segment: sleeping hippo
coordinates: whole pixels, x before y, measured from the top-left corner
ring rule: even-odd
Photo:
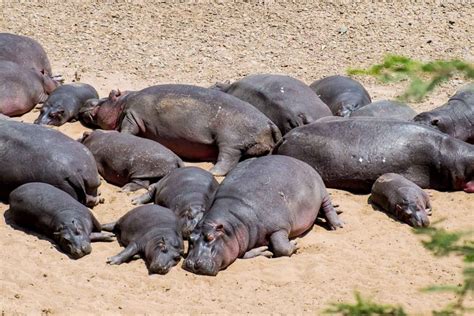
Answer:
[[[214,275],[231,264],[238,258],[250,258],[261,255],[268,256],[291,256],[297,249],[294,239],[311,229],[320,211],[332,229],[343,226],[330,200],[329,195],[319,174],[307,164],[294,158],[275,155],[246,160],[233,169],[220,185],[211,208],[191,234],[189,253],[183,265],[185,269],[197,274]]]
[[[96,125],[104,129],[112,129],[154,140],[162,144],[170,149],[183,159],[203,161],[217,161],[211,172],[217,176],[223,176],[237,164],[241,158],[264,155],[269,153],[277,141],[281,138],[281,134],[277,126],[263,114],[249,104],[221,91],[188,85],[169,84],[153,86],[137,92],[129,92],[123,93],[112,91],[108,98],[89,102],[87,107],[81,111],[80,118],[87,125]]]
[[[117,265],[129,261],[136,255],[141,255],[145,261],[150,274],[154,273],[165,274],[180,261],[180,259],[184,252],[184,246],[177,219],[172,210],[156,205],[140,206],[130,211],[114,223],[106,224],[101,228],[115,233],[120,245],[126,247],[123,251],[107,260],[110,265]]]
[[[296,127],[308,124],[322,117],[328,116],[332,116],[331,111],[307,85],[299,80],[285,75],[259,74],[245,77],[231,84],[216,84],[214,88],[223,91],[251,104],[273,121],[278,127],[283,134]]]
[[[377,178],[386,173],[398,173],[422,188],[429,188],[439,190],[463,190],[470,193],[474,192],[474,146],[428,127],[416,123],[385,119],[378,119],[359,117],[354,119],[344,118],[316,122],[293,130],[282,138],[281,142],[276,147],[272,153],[291,156],[306,162],[319,172],[327,187],[352,191],[368,193]]]
[[[359,108],[371,103],[371,99],[365,88],[358,82],[353,79],[344,76],[334,75],[316,81],[311,84],[310,87],[331,110],[334,115],[345,117],[350,115],[351,113]]]
[[[99,203],[98,190],[100,179],[94,158],[86,147],[58,131],[32,124],[22,123],[11,120],[0,120],[0,152],[1,162],[0,183],[0,199],[7,199],[11,191],[23,184],[30,182],[41,182],[50,184],[66,192],[80,202],[89,206],[93,206]]]
[[[99,174],[108,182],[122,187],[122,191],[134,191],[142,188],[146,188],[152,183],[156,182],[176,168],[183,167],[184,165],[181,159],[168,149],[160,144],[151,140],[138,137],[133,135],[110,131],[96,130],[92,132],[84,132],[83,137],[79,141],[87,147],[94,157],[98,168]]]
[[[50,63],[46,53],[42,46],[34,39],[24,36],[7,33],[0,33],[0,61],[8,61],[13,62],[27,69],[33,69],[37,72],[44,72],[44,74],[51,76],[52,72]]]
[[[472,144],[474,144],[474,84],[470,84],[462,88],[443,105],[430,111],[421,113],[414,118],[414,121],[423,124],[430,126],[452,136]]]
[[[51,93],[58,87],[60,83],[52,78],[44,72],[35,69],[22,67],[16,63],[9,61],[4,61],[0,60],[0,113],[9,116],[18,116],[30,111],[34,108],[36,104],[44,102]]]
[[[70,121],[77,119],[77,115],[80,109],[88,99],[97,99],[98,97],[97,91],[91,85],[83,83],[72,83],[60,86],[52,92],[41,108],[39,117],[35,120],[35,124],[60,126]]]
[[[192,231],[203,216],[209,209],[213,201],[217,189],[219,185],[211,173],[198,167],[186,167],[172,170],[169,174],[156,183],[150,186],[148,192],[143,195],[132,200],[132,204],[143,204],[152,201],[156,204],[169,208],[174,211],[178,218],[183,238],[188,238]]]
[[[428,194],[414,183],[400,175],[392,173],[387,173],[379,177],[374,184],[371,191],[370,202],[401,221],[406,223],[414,227],[425,227],[429,226],[429,222],[428,215],[431,215],[431,207]]]
[[[415,117],[417,113],[410,107],[406,104],[398,101],[388,100],[380,100],[366,105],[354,111],[350,114],[350,118],[355,117],[363,116],[381,118],[387,118],[406,121],[410,121]]]
[[[112,241],[113,234],[101,233],[101,225],[94,216],[89,209],[74,199],[68,194],[46,183],[31,182],[20,186],[11,192],[9,199],[10,205],[9,213],[13,222],[21,227],[30,229],[53,240],[59,245],[60,249],[72,258],[77,259],[82,257],[90,253],[92,249],[90,243],[94,241]]]

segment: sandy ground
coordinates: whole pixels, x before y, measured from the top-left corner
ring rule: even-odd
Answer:
[[[0,30],[31,36],[40,41],[48,52],[55,73],[61,73],[69,83],[75,78],[94,85],[104,97],[113,88],[128,90],[139,89],[158,83],[189,83],[207,86],[217,81],[234,80],[251,73],[286,73],[309,83],[325,75],[345,73],[346,68],[367,66],[380,61],[386,53],[402,54],[424,60],[439,58],[461,58],[474,61],[474,6],[465,1],[461,4],[406,4],[397,2],[389,4],[301,4],[264,1],[239,5],[196,1],[192,4],[148,4],[144,2],[95,4],[73,1],[66,4],[54,1],[44,4],[18,4],[3,0],[0,15]],[[50,242],[11,228],[0,217],[0,309],[2,314],[82,314],[245,313],[320,313],[331,302],[352,301],[355,289],[381,302],[401,303],[411,313],[428,315],[430,310],[442,307],[453,299],[453,294],[421,294],[420,288],[434,284],[458,284],[461,279],[462,262],[455,257],[437,259],[425,250],[407,225],[396,222],[367,204],[368,195],[357,195],[330,189],[335,203],[340,205],[346,228],[333,232],[317,226],[300,241],[301,249],[291,258],[239,260],[216,277],[193,276],[178,266],[165,276],[148,275],[142,259],[118,266],[108,266],[105,259],[121,251],[117,243],[95,243],[92,254],[74,262],[56,250]],[[429,190],[434,208],[433,220],[446,219],[438,226],[450,229],[474,228],[474,198],[462,192],[444,193]],[[118,188],[103,182],[100,189],[107,202],[93,209],[100,221],[107,222],[116,219],[132,208],[130,199],[137,194],[122,193]],[[454,78],[421,103],[412,105],[418,111],[430,109],[441,104],[463,83],[462,78]],[[393,97],[402,92],[403,84],[383,86],[368,78],[360,78],[375,100]],[[58,129],[75,139],[86,129],[77,122]],[[37,110],[17,119],[32,123],[38,114]],[[0,203],[1,213],[9,207]],[[206,169],[212,164],[199,164]]]

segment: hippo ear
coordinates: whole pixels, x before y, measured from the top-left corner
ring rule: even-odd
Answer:
[[[118,91],[114,90],[110,90],[112,91],[109,94],[109,95],[108,99],[114,102],[115,102],[120,95],[121,94],[119,90]]]
[[[215,229],[216,229],[216,232],[218,236],[224,234],[225,230],[224,232],[224,228],[223,224],[218,224]]]

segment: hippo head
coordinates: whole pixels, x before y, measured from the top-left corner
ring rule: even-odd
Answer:
[[[454,136],[456,135],[455,125],[456,125],[452,118],[449,114],[442,111],[432,111],[430,112],[424,112],[419,114],[415,116],[414,121],[421,124],[429,126],[449,135]]]
[[[223,224],[201,224],[191,233],[189,240],[189,252],[187,257],[183,264],[183,268],[189,271],[197,274],[213,276],[217,275],[218,271],[223,269],[232,263],[237,257],[229,253],[230,249],[226,244],[226,232]]]
[[[428,227],[430,223],[428,215],[431,215],[431,209],[427,208],[425,200],[419,197],[419,196],[411,198],[409,196],[406,200],[404,199],[403,203],[397,204],[395,208],[395,215],[399,220],[408,224],[413,227]]]
[[[118,90],[112,90],[107,98],[97,99],[89,99],[80,110],[78,116],[79,120],[85,125],[89,127],[99,127],[106,130],[114,130],[118,128],[123,109],[121,99],[128,92],[122,93]]]
[[[64,103],[58,104],[57,102],[51,103],[48,98],[43,105],[40,111],[40,116],[33,122],[36,124],[43,125],[47,125],[60,126],[64,124],[69,120],[70,114],[66,113],[65,109],[72,108],[72,107],[65,104],[69,100],[63,100]]]
[[[186,239],[190,237],[191,233],[195,228],[199,222],[203,217],[205,210],[204,205],[198,205],[194,204],[186,207],[184,209],[180,214],[179,219],[179,225],[181,228],[182,236]]]
[[[90,243],[90,238],[89,233],[84,227],[81,221],[73,218],[70,222],[64,222],[60,224],[54,235],[61,249],[75,259],[78,259],[88,254],[90,254],[92,249]]]
[[[181,256],[184,254],[184,247],[182,237],[178,234],[174,234],[169,236],[158,236],[149,240],[145,246],[145,260],[150,274],[165,274],[180,261]]]

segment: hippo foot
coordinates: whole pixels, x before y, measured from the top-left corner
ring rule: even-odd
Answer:
[[[115,256],[112,257],[108,258],[107,259],[107,263],[111,265],[119,265],[123,262],[120,257],[119,255]]]
[[[270,243],[275,257],[286,256],[290,256],[297,252],[299,248],[296,240],[288,240],[288,232],[281,230],[283,231],[278,231],[272,234],[270,238]]]
[[[221,165],[217,164],[216,165],[208,171],[214,176],[224,176],[228,173],[229,169],[230,168],[225,168]]]
[[[115,234],[108,232],[94,232],[90,234],[90,238],[92,242],[99,241],[105,241],[107,242],[114,241],[115,237]]]
[[[122,187],[121,190],[123,192],[133,192],[142,189],[146,188],[149,186],[144,182],[130,182]]]
[[[246,252],[242,258],[244,259],[248,259],[253,258],[259,256],[263,256],[269,258],[273,257],[273,253],[270,251],[269,251],[267,246],[261,246],[263,247],[258,247],[250,250]]]

